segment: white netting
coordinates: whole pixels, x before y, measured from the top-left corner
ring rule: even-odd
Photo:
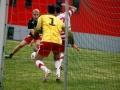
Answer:
[[[118,90],[120,85],[120,75],[119,77],[120,71],[120,46],[119,48],[120,42],[119,24],[120,22],[119,17],[120,2],[116,0],[117,1],[105,0],[68,0],[70,5],[74,5],[78,8],[76,13],[71,17],[71,26],[74,37],[76,43],[80,49],[80,51],[78,51],[72,48],[68,45],[66,45],[67,48],[65,53],[67,61],[62,63],[64,71],[61,71],[61,78],[62,82],[60,83],[56,83],[55,78],[56,78],[55,71],[53,56],[52,54],[47,58],[45,58],[44,62],[52,71],[51,75],[48,82],[43,84],[42,80],[43,76],[44,75],[42,71],[38,70],[31,59],[31,54],[34,50],[28,45],[14,55],[13,58],[5,60],[4,75],[5,75],[4,86],[4,90],[60,90],[114,90]],[[6,43],[5,52],[7,54],[9,54],[13,49],[29,32],[27,29],[27,23],[31,15],[32,10],[36,8],[40,9],[41,13],[41,14],[45,14],[47,11],[47,5],[50,4],[56,4],[56,1],[61,2],[66,0],[8,0],[10,1],[9,5],[8,18],[8,39]],[[20,41],[15,41],[18,40]]]

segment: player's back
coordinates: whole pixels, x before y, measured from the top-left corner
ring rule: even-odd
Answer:
[[[68,15],[68,19],[67,17],[68,22],[68,26],[70,31],[71,31],[71,26],[70,21],[71,23],[70,18],[73,14],[73,11],[71,10],[69,10]],[[56,16],[59,18],[61,18],[59,19],[63,21],[63,23],[65,23],[66,13],[65,11],[64,13],[60,13],[60,14]]]
[[[68,12],[68,23],[69,31],[71,31],[71,29],[70,18],[73,14],[74,12],[71,8]],[[58,18],[64,22],[62,23],[65,23],[66,13],[66,12],[62,13],[61,13],[57,15]],[[65,41],[65,38],[66,36],[64,31],[62,31],[61,34],[62,41],[62,45],[64,45]]]
[[[62,43],[61,39],[60,34],[61,31],[63,26],[64,26],[63,22],[58,18],[53,15],[48,15],[50,14],[46,15],[43,15],[39,18],[41,18],[41,26],[43,30],[43,34],[42,41],[51,42],[55,43],[60,44]]]

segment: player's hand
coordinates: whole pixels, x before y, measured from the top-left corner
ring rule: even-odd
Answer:
[[[31,43],[28,45],[31,47],[34,45]]]
[[[80,50],[81,49],[77,47],[76,49],[79,53]]]
[[[67,4],[63,3],[60,5],[64,6]]]
[[[29,45],[32,47],[34,42],[34,40],[32,40]]]
[[[80,51],[80,49],[75,43],[71,46],[78,51]]]

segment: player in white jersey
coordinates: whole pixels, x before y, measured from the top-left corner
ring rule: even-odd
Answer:
[[[71,46],[77,50],[78,52],[80,50],[76,44],[75,44],[72,32],[71,31],[70,17],[74,14],[77,9],[77,8],[73,6],[69,6],[69,8],[68,15],[69,13],[68,20],[68,25],[69,29],[68,36],[68,43],[72,45]],[[66,35],[65,37],[65,33],[63,30],[61,33],[62,42],[62,46],[60,48],[62,52],[61,53],[59,57],[56,57],[55,53],[54,56],[55,63],[57,62],[60,67],[61,65],[61,64],[64,58],[64,51],[65,39]],[[62,13],[61,11],[61,7],[57,5],[56,8],[56,14],[58,18],[59,18],[65,23],[66,12]],[[55,80],[59,80],[60,78],[60,70],[59,72],[59,76],[56,71],[57,79]],[[65,6],[64,2],[63,4],[60,5]],[[55,64],[55,68],[57,67]]]
[[[70,21],[71,23],[70,18],[75,12],[77,8],[73,6],[69,6],[69,8],[68,15],[69,13],[68,18],[68,25],[70,32],[71,30],[71,26]],[[60,18],[64,23],[65,21],[66,12],[62,13],[61,11],[61,7],[60,6],[56,6],[57,17]],[[64,2],[63,4],[60,5],[65,6]]]
[[[68,25],[69,29],[68,38],[68,43],[72,45],[71,46],[77,50],[78,52],[80,50],[76,44],[75,44],[73,36],[71,30],[71,22],[70,24],[71,20],[70,22],[70,17],[76,12],[77,8],[73,6],[70,6],[69,4],[68,18]],[[62,13],[61,11],[61,7],[60,6],[56,6],[56,11],[58,19],[59,17],[65,24],[65,18],[66,12]],[[65,32],[61,32],[61,37],[63,40],[63,44],[64,46],[65,38]],[[65,4],[63,3],[60,5],[65,6]]]

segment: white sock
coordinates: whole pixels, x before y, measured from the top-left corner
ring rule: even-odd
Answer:
[[[59,76],[60,78],[60,70],[61,72],[60,68],[61,64],[59,60],[55,61],[56,74],[58,78]]]
[[[62,64],[64,57],[64,53],[61,53],[60,56],[60,63],[62,66]]]
[[[42,70],[42,71],[47,72],[49,71],[47,70],[49,70],[41,60],[36,60],[36,66]]]
[[[63,59],[60,59],[60,63],[62,66]]]

